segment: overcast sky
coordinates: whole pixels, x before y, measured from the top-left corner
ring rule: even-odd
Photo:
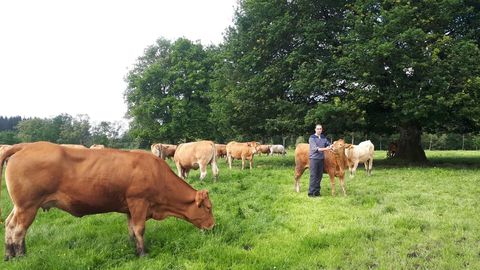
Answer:
[[[182,37],[208,45],[222,43],[225,30],[231,24],[237,0],[159,0],[155,1],[139,0],[124,1],[120,0],[82,0],[74,1],[56,0],[10,0],[0,2],[0,116],[52,117],[62,113],[67,113],[73,116],[80,114],[88,114],[93,122],[122,120],[127,108],[122,97],[126,87],[124,77],[147,46],[153,44],[157,38],[162,37],[172,40]]]

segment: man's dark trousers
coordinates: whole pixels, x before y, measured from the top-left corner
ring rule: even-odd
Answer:
[[[310,159],[310,182],[308,195],[311,196],[319,196],[320,194],[320,187],[323,174],[324,159]]]

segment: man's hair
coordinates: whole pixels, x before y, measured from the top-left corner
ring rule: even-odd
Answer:
[[[316,124],[315,128],[317,128],[319,126],[321,127],[319,128],[323,128],[321,124]]]

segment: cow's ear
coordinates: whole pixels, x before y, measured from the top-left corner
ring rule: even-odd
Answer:
[[[247,142],[247,146],[251,146],[251,143],[249,142]]]
[[[199,207],[200,207],[205,199],[208,197],[208,191],[206,190],[200,190],[196,192],[195,202],[198,208]]]

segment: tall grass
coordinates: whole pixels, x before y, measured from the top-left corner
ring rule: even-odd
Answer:
[[[331,197],[328,176],[323,176],[321,198],[308,198],[306,192],[308,185],[308,170],[302,178],[301,193],[294,193],[293,176],[293,151],[286,157],[257,157],[254,170],[240,170],[240,162],[236,161],[231,171],[221,159],[219,181],[214,184],[210,169],[204,182],[198,181],[199,171],[192,172],[188,180],[195,188],[209,189],[217,225],[212,231],[201,231],[185,221],[171,218],[161,222],[148,221],[145,235],[148,257],[138,258],[134,255],[134,245],[129,241],[125,215],[114,213],[75,218],[57,209],[39,213],[27,235],[27,256],[0,264],[0,269],[459,269],[463,268],[480,269],[480,152],[443,151],[426,152],[431,164],[421,167],[411,166],[399,167],[397,162],[384,159],[385,152],[377,152],[372,177],[367,177],[360,165],[354,180],[347,179],[347,196]],[[4,219],[12,206],[3,180],[2,205]]]

